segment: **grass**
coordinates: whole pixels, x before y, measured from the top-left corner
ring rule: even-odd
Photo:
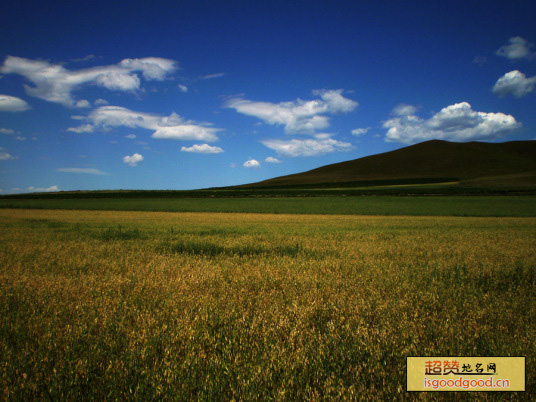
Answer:
[[[358,215],[404,215],[427,216],[493,216],[536,217],[536,196],[450,196],[404,197],[386,196],[344,197],[340,196],[324,197],[314,197],[207,198],[97,198],[75,199],[0,199],[0,208],[72,209],[97,210],[188,212],[272,213],[283,214],[335,214]]]
[[[472,399],[521,398],[536,393],[536,273],[536,218],[491,218],[248,214],[22,210],[2,209],[0,213],[0,399],[43,399],[90,399],[257,400],[438,398],[455,399],[468,394],[405,394],[405,356],[527,356],[526,394],[474,393]]]
[[[163,243],[157,248],[157,252],[208,256],[212,257],[221,255],[245,257],[245,256],[270,255],[292,256],[295,257],[299,255],[302,250],[299,244],[270,247],[261,246],[249,244],[226,247],[214,242],[202,241],[193,241],[178,241],[172,243],[168,242]]]

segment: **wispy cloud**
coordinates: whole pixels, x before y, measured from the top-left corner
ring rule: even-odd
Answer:
[[[282,140],[272,139],[261,141],[263,145],[277,152],[278,155],[289,157],[306,157],[322,155],[329,153],[349,151],[354,148],[352,144],[346,142],[338,141],[328,137],[320,136],[320,138],[300,140],[296,139],[288,140]]]
[[[90,168],[59,168],[55,171],[66,173],[82,174],[103,175],[109,175],[109,173],[102,171],[98,169]]]
[[[398,105],[392,110],[391,114],[397,116],[406,116],[413,115],[417,112],[418,108],[415,106],[403,103]]]
[[[57,185],[52,185],[54,186],[46,187],[33,187],[31,186],[24,189],[22,188],[12,188],[7,192],[8,194],[27,193],[36,192],[34,193],[52,192],[56,192],[61,191]]]
[[[4,148],[0,147],[0,161],[6,161],[16,159],[17,157],[12,155],[7,152],[6,151]]]
[[[34,60],[11,56],[8,56],[0,70],[2,74],[20,74],[33,84],[33,86],[25,85],[26,94],[48,101],[61,104],[67,107],[90,107],[88,100],[75,100],[72,96],[72,92],[84,85],[89,84],[96,85],[114,91],[133,91],[140,88],[140,78],[137,73],[141,73],[145,80],[163,80],[177,69],[177,64],[174,60],[152,57],[137,59],[126,59],[117,64],[76,70],[68,70],[61,65],[39,60]]]
[[[477,56],[473,58],[473,63],[476,64],[480,66],[483,66],[486,62],[487,64],[487,57],[483,56]]]
[[[205,80],[217,78],[223,77],[225,74],[224,72],[220,72],[220,73],[211,74],[202,76],[199,77],[199,79]]]
[[[156,114],[141,112],[137,112],[118,106],[103,106],[93,111],[84,119],[89,122],[78,127],[69,128],[68,131],[79,133],[85,133],[92,132],[98,129],[106,129],[112,127],[118,127],[141,128],[154,131],[151,138],[160,139],[186,140],[212,142],[219,140],[216,133],[222,130],[220,129],[197,124],[191,121],[187,121],[180,116],[174,113],[166,117]]]
[[[34,192],[55,192],[60,191],[59,187],[56,185],[54,185],[46,188],[40,187],[36,188],[32,187],[29,187],[28,190]]]
[[[216,133],[221,130],[219,129],[190,124],[184,124],[180,125],[164,127],[161,127],[154,132],[151,137],[157,139],[185,140],[202,141],[212,142],[218,140]]]
[[[6,152],[0,150],[0,161],[6,161],[15,159],[17,158],[13,156]]]
[[[18,141],[25,141],[26,139],[27,138],[22,136],[21,137],[20,132],[16,132],[16,131],[12,129],[0,128],[0,134],[8,135],[12,138]]]
[[[281,161],[276,158],[269,156],[271,157],[267,157],[265,160],[266,163],[271,163],[278,164],[283,162]]]
[[[366,134],[370,129],[370,127],[366,127],[368,128],[358,128],[351,131],[352,135],[356,136],[360,136]]]
[[[101,106],[110,104],[104,99],[98,98],[100,99],[98,99],[94,102],[95,106]]]
[[[530,59],[534,58],[536,54],[531,51],[534,46],[534,44],[521,37],[517,36],[509,39],[509,44],[501,46],[496,52],[496,55],[504,57],[511,60]]]
[[[437,139],[456,141],[468,141],[480,139],[492,139],[497,138],[522,126],[513,116],[500,113],[485,113],[472,110],[471,105],[465,101],[444,108],[427,120],[421,118],[413,114],[393,118],[384,122],[383,127],[387,129],[386,140],[390,142],[413,143],[426,140]]]
[[[98,57],[92,54],[91,54],[84,57],[71,59],[72,62],[86,62],[98,59]]]
[[[239,113],[256,117],[271,125],[284,125],[286,133],[293,134],[299,133],[312,134],[319,130],[329,127],[329,117],[325,114],[332,114],[347,113],[352,111],[358,106],[357,102],[347,98],[342,95],[343,90],[315,90],[312,94],[320,96],[320,99],[305,101],[298,99],[294,101],[277,103],[263,102],[252,101],[240,98],[232,99],[226,102],[225,107],[234,109]]]

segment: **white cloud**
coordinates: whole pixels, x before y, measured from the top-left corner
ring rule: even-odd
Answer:
[[[487,57],[483,56],[477,56],[473,59],[473,63],[478,64],[480,66],[484,65],[487,61]]]
[[[136,166],[140,164],[144,159],[142,155],[137,153],[135,153],[131,156],[127,156],[123,157],[123,161],[124,163],[129,165],[130,166]]]
[[[188,87],[184,85],[180,84],[178,86],[181,91],[181,92],[186,93],[188,92]]]
[[[321,90],[314,90],[312,95],[317,95],[321,97],[325,103],[328,113],[347,113],[351,112],[358,106],[358,102],[351,100],[342,96],[343,89],[333,90],[327,90],[323,89]]]
[[[329,127],[329,118],[324,114],[330,114],[347,113],[355,109],[358,105],[358,103],[342,96],[343,90],[317,90],[312,93],[321,97],[321,99],[306,101],[299,99],[289,102],[282,102],[277,104],[266,102],[258,102],[237,98],[229,100],[224,106],[233,109],[240,113],[256,117],[271,125],[284,125],[286,133],[300,133],[313,134],[317,131]]]
[[[24,141],[27,139],[25,138],[27,137],[18,136],[14,137],[16,140],[20,141]]]
[[[324,111],[319,110],[315,102],[307,102],[299,101],[276,104],[265,102],[255,102],[238,99],[228,102],[227,106],[234,109],[240,113],[256,117],[272,125],[284,125],[286,133],[311,133],[329,126],[329,118],[316,115]]]
[[[417,111],[418,110],[415,106],[407,104],[401,103],[403,104],[399,104],[392,110],[391,114],[397,116],[405,116],[414,115]]]
[[[283,162],[281,161],[276,158],[269,156],[271,157],[267,157],[265,160],[266,163],[272,163],[276,164],[281,163]]]
[[[0,161],[4,161],[16,159],[17,158],[13,156],[8,153],[1,150],[0,151]]]
[[[136,135],[134,134],[129,134],[125,136],[125,138],[130,139],[135,139],[136,137]]]
[[[25,85],[26,94],[51,102],[58,103],[68,107],[89,107],[89,102],[85,100],[77,101],[73,99],[71,92],[86,84],[92,84],[104,87],[110,90],[133,91],[140,88],[140,80],[136,72],[141,72],[145,80],[162,80],[169,74],[176,70],[176,62],[168,59],[150,57],[141,59],[126,59],[115,65],[95,67],[71,71],[58,64],[52,64],[45,61],[27,59],[18,57],[8,56],[0,69],[0,73],[7,74],[18,74],[23,76],[33,84],[33,86]]]
[[[509,44],[501,46],[496,52],[496,55],[502,56],[511,60],[517,60],[525,58],[530,58],[534,57],[534,53],[531,52],[531,48],[534,47],[534,44],[529,42],[525,39],[519,36],[517,37],[513,37],[509,39]]]
[[[168,59],[153,57],[149,57],[141,59],[125,59],[119,64],[128,71],[141,71],[145,79],[150,80],[156,80],[161,81],[165,79],[168,74],[174,72],[177,68],[177,62]]]
[[[15,131],[12,129],[0,128],[0,133],[3,134],[11,135],[15,134]]]
[[[123,126],[133,128],[143,128],[153,130],[158,128],[163,119],[162,116],[154,114],[132,111],[126,108],[115,106],[103,106],[92,111],[86,119],[94,126],[106,128]]]
[[[199,77],[199,78],[204,80],[218,78],[222,77],[226,74],[222,72],[220,73],[211,74]]]
[[[83,124],[85,125],[80,125],[82,126],[68,128],[67,131],[71,132],[80,133],[85,133],[94,132],[96,127],[90,124]]]
[[[214,154],[223,153],[224,151],[222,148],[208,145],[209,144],[194,144],[193,146],[189,147],[182,147],[181,150],[183,152],[197,153],[204,154]]]
[[[0,112],[17,112],[24,111],[30,109],[30,107],[27,102],[19,98],[7,95],[0,94]]]
[[[46,188],[42,187],[33,187],[31,186],[25,189],[19,188],[11,188],[8,192],[9,194],[24,193],[33,192],[37,193],[48,192],[57,192],[61,190],[59,188],[56,184],[52,186]]]
[[[71,61],[76,62],[85,62],[94,60],[98,58],[98,57],[92,54],[86,56],[81,58],[77,58],[71,59]]]
[[[4,148],[0,147],[0,161],[4,161],[16,159],[18,157],[14,156],[13,156],[7,152],[6,151]]]
[[[274,139],[262,141],[262,144],[271,149],[276,151],[278,155],[290,157],[307,156],[315,156],[328,153],[349,151],[354,148],[350,143],[343,142],[328,138],[315,138],[317,139],[297,140],[299,139],[285,140],[278,140]]]
[[[314,135],[314,138],[319,139],[328,139],[332,137],[334,135],[330,133],[319,133]]]
[[[124,126],[123,127],[148,129],[154,131],[151,138],[160,139],[189,140],[198,141],[213,142],[218,140],[216,133],[221,130],[219,129],[196,124],[190,121],[186,121],[180,116],[174,113],[166,117],[156,114],[132,111],[123,107],[113,106],[103,106],[92,111],[86,119],[89,123],[76,127],[67,130],[78,133],[92,132],[99,128],[106,129],[112,127]]]
[[[253,159],[249,159],[248,161],[244,162],[243,166],[247,168],[253,168],[255,169],[260,168],[261,165],[260,164],[257,160]]]
[[[493,88],[493,93],[501,97],[512,95],[518,98],[522,97],[534,91],[536,83],[536,76],[528,78],[524,74],[517,70],[515,70],[507,73],[497,81]]]
[[[104,172],[100,170],[92,168],[60,168],[56,170],[59,172],[69,173],[82,174],[105,175],[109,175],[109,173]]]
[[[434,139],[439,139],[457,141],[466,141],[497,138],[511,131],[521,127],[521,123],[517,122],[513,116],[500,113],[488,113],[473,111],[470,104],[466,102],[462,102],[444,108],[429,119],[425,120],[415,115],[411,115],[393,118],[383,123],[383,127],[388,129],[385,140],[391,142],[412,143]]]
[[[131,91],[140,88],[140,81],[139,77],[135,74],[127,74],[120,72],[111,71],[100,74],[94,79],[97,85],[104,87],[110,90]]]
[[[91,106],[90,102],[86,100],[80,100],[75,102],[75,107],[80,108],[90,108]]]
[[[104,99],[100,99],[100,98],[98,99],[93,103],[97,106],[107,105],[110,103]]]
[[[219,130],[217,129],[205,127],[197,125],[186,124],[184,125],[166,127],[161,127],[152,134],[151,138],[162,139],[186,140],[203,141],[211,142],[219,140],[215,134]]]
[[[55,185],[45,188],[40,187],[36,188],[32,187],[28,187],[28,189],[27,190],[31,192],[37,192],[35,193],[42,192],[55,192],[59,191],[59,189],[57,185]]]
[[[351,131],[352,134],[356,136],[358,136],[366,134],[370,129],[370,127],[366,127],[368,128],[358,128]]]

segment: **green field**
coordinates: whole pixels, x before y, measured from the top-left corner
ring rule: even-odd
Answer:
[[[142,193],[112,198],[74,198],[0,199],[0,208],[80,209],[91,210],[161,211],[176,212],[228,212],[251,213],[304,214],[390,215],[443,216],[489,216],[536,217],[536,196],[421,196],[417,197],[383,196],[344,197],[340,196],[324,197],[206,197],[202,198],[174,197],[144,197]]]
[[[54,399],[223,400],[384,399],[423,398],[521,399],[536,394],[536,241],[536,218],[374,216],[190,213],[0,209],[0,398],[11,400]],[[412,393],[405,393],[406,356],[527,356],[526,393]]]

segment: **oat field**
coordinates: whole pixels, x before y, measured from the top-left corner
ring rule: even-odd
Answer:
[[[475,393],[473,399],[523,398],[536,393],[536,218],[369,216],[95,211],[0,209],[0,399],[26,400],[35,399],[231,400],[390,399],[396,398],[455,399],[455,393],[406,394],[406,356],[527,356],[526,394]]]

